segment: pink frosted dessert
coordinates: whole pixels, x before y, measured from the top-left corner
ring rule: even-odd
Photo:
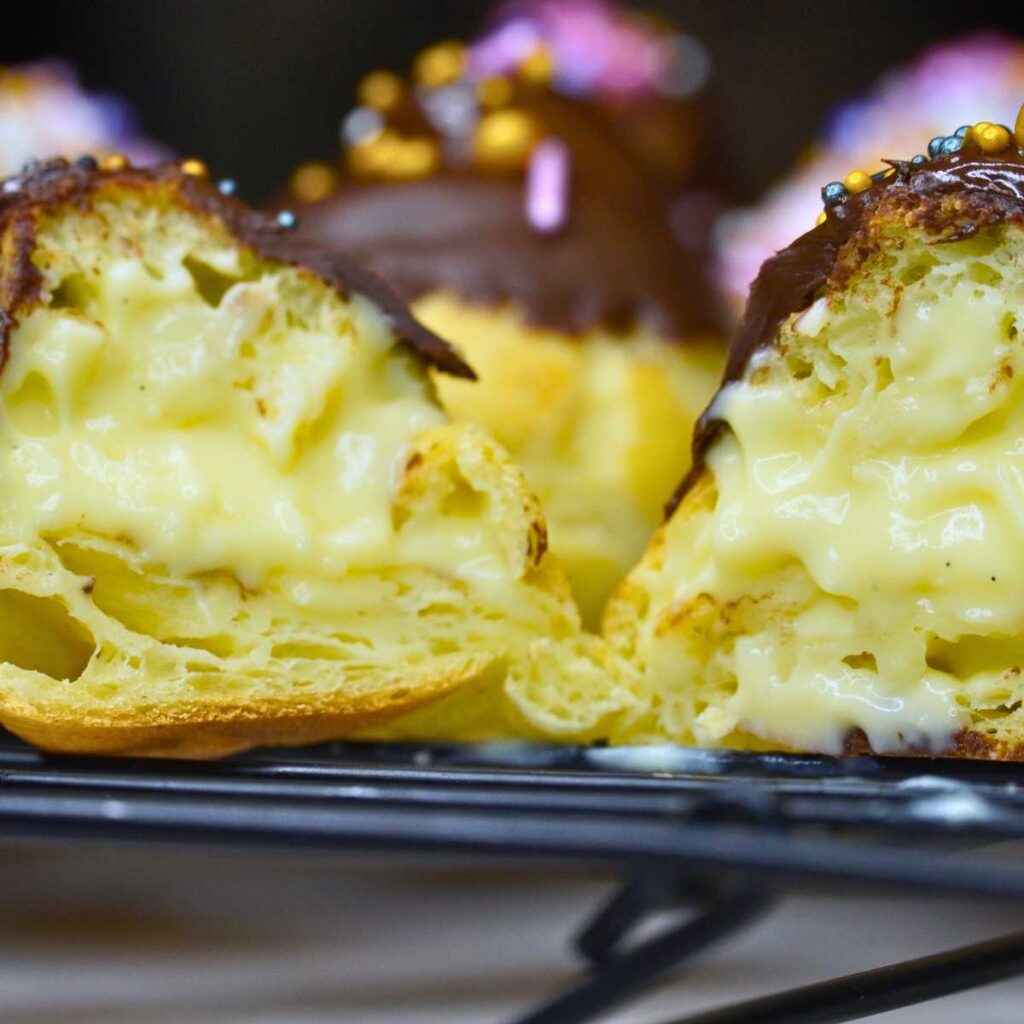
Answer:
[[[73,158],[83,155],[123,154],[135,165],[155,162],[168,155],[167,150],[138,134],[134,113],[125,101],[109,94],[84,92],[71,65],[61,60],[49,60],[0,69],[0,177],[16,173],[27,160],[61,156]]]
[[[829,118],[825,131],[789,174],[769,190],[756,206],[731,212],[721,217],[716,230],[716,272],[721,288],[737,316],[742,309],[749,285],[765,260],[814,225],[822,206],[821,188],[830,181],[842,181],[853,169],[873,173],[885,167],[883,158],[905,156],[907,140],[944,135],[957,125],[971,125],[984,118],[1012,125],[1024,93],[1024,42],[988,31],[937,45],[912,63],[885,74],[866,95],[842,103]]]

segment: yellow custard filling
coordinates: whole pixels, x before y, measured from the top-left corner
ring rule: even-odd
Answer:
[[[0,455],[6,500],[3,514],[13,528],[56,535],[85,523],[91,531],[127,538],[157,560],[184,574],[231,567],[248,587],[256,587],[281,570],[331,579],[351,567],[394,558],[390,494],[411,434],[443,420],[412,368],[392,359],[386,322],[362,299],[353,300],[355,315],[332,324],[288,324],[278,298],[293,270],[230,284],[215,307],[203,300],[193,275],[241,277],[234,250],[217,270],[174,262],[155,271],[128,257],[91,278],[78,275],[55,285],[66,293],[77,292],[80,305],[36,310],[23,320],[0,384],[6,445]],[[447,545],[433,551],[437,565],[453,566],[474,556]]]
[[[457,420],[484,425],[510,452],[541,499],[548,524],[552,549],[565,565],[586,624],[596,629],[609,594],[640,556],[676,484],[689,466],[692,425],[715,390],[724,360],[724,346],[718,337],[701,337],[675,342],[640,329],[626,335],[599,330],[574,338],[554,330],[529,326],[514,307],[488,309],[446,293],[433,293],[415,303],[416,316],[442,336],[458,344],[479,376],[477,383],[436,376],[439,393],[446,410]]]

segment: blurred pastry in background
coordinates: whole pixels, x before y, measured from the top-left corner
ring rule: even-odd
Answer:
[[[905,753],[1024,760],[1024,545],[1024,113],[1014,119],[948,127],[876,176],[854,167],[822,188],[821,223],[762,265],[731,349],[725,382],[695,434],[697,463],[678,495],[678,506],[607,609],[606,636],[633,673],[633,706],[610,736],[621,743],[666,740],[709,746],[764,745],[830,753]]]
[[[596,624],[606,597],[641,551],[688,459],[691,424],[716,386],[724,355],[717,306],[700,259],[677,242],[669,223],[669,201],[699,177],[700,119],[695,101],[707,75],[707,60],[698,44],[603,2],[540,3],[514,4],[500,11],[489,30],[471,46],[445,41],[419,54],[409,79],[387,72],[372,73],[359,86],[359,105],[343,119],[344,168],[310,163],[291,177],[291,201],[301,200],[300,231],[344,248],[387,278],[413,304],[416,317],[461,348],[480,378],[476,384],[436,377],[443,402],[454,418],[484,424],[510,450],[543,500],[554,552],[566,563],[587,622]]]
[[[130,105],[119,97],[104,93],[87,93],[83,89],[72,66],[67,62],[54,59],[0,69],[0,177],[16,173],[27,160],[62,156],[73,158],[84,154],[99,155],[118,152],[140,166],[167,157],[167,149],[142,135]]]
[[[621,10],[613,4],[594,0],[537,0],[533,2],[510,2],[498,8],[486,33],[471,46],[471,73],[478,79],[541,71],[548,78],[551,89],[563,95],[595,101],[613,116],[612,130],[625,134],[652,173],[670,188],[677,189],[698,181],[706,164],[704,95],[710,79],[710,59],[701,43],[653,15]],[[627,112],[629,117],[615,117],[616,112]]]
[[[774,186],[756,206],[727,213],[720,218],[715,233],[716,277],[734,315],[741,314],[749,287],[764,261],[812,226],[820,210],[819,190],[822,183],[841,179],[853,167],[873,173],[885,167],[882,159],[902,155],[908,139],[929,139],[943,135],[950,125],[973,124],[984,117],[1011,124],[1024,94],[1024,42],[991,31],[936,45],[910,64],[888,73],[864,96],[847,101],[834,112],[823,133],[787,177]]]

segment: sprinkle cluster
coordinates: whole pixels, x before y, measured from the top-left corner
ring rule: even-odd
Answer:
[[[52,168],[67,168],[73,165],[65,158],[58,157],[45,161],[33,158],[24,162],[18,175],[7,178],[0,187],[0,192],[7,194],[17,193],[25,183],[24,179],[41,170]],[[102,171],[115,173],[130,168],[132,164],[125,155],[118,153],[108,153],[98,158],[90,154],[83,155],[74,160],[73,166],[88,172]],[[187,158],[178,162],[178,168],[184,175],[204,179],[209,178],[209,167],[199,158]],[[291,210],[282,210],[276,214],[275,220],[278,227],[289,231],[298,228],[298,216]],[[237,184],[233,179],[225,178],[216,182],[216,188],[222,195],[231,196],[237,192]]]
[[[1024,39],[984,31],[945,41],[926,49],[909,63],[891,68],[865,92],[847,98],[833,108],[821,133],[793,167],[752,206],[730,210],[717,220],[714,231],[715,275],[735,314],[741,314],[752,282],[764,261],[805,231],[821,211],[820,187],[827,182],[842,180],[852,167],[874,172],[884,166],[878,157],[907,153],[907,140],[921,140],[920,144],[961,124],[973,124],[983,118],[1012,126],[1024,94]]]
[[[1024,104],[1022,104],[1013,128],[983,120],[971,125],[961,125],[951,135],[932,137],[927,148],[927,156],[919,153],[908,162],[918,167],[932,159],[959,152],[967,141],[987,154],[996,154],[1006,151],[1013,141],[1024,150]],[[891,167],[871,174],[859,169],[848,173],[842,181],[831,181],[821,188],[821,195],[825,208],[818,218],[819,225],[827,218],[827,210],[842,203],[848,196],[862,191],[892,175],[895,168]]]
[[[15,67],[0,67],[0,177],[13,174],[30,157],[49,158],[85,152],[128,152],[137,163],[150,164],[167,157],[167,150],[138,134],[134,113],[125,101],[111,94],[85,92],[71,65],[61,60],[47,60]]]
[[[551,55],[542,69],[556,91],[569,95],[618,100],[660,96],[682,98],[694,94],[704,85],[710,70],[709,58],[698,40],[677,32],[652,16],[625,11],[607,0],[514,0],[500,7],[488,30],[472,47],[471,61],[477,77],[512,74],[537,51]]]
[[[342,120],[340,133],[349,171],[358,178],[391,181],[415,180],[435,173],[444,162],[473,166],[489,172],[522,171],[543,134],[538,119],[526,106],[531,90],[547,88],[555,69],[553,54],[541,45],[524,56],[513,74],[477,76],[472,70],[470,49],[451,39],[429,47],[416,57],[409,83],[391,71],[375,71],[364,78],[357,89],[358,105]],[[338,172],[329,164],[317,161],[301,165],[290,179],[290,193],[301,201],[312,202],[328,198],[338,185]]]
[[[547,135],[532,101],[544,91],[617,102],[656,96],[684,97],[704,86],[710,63],[700,44],[646,18],[621,11],[606,0],[519,0],[500,8],[489,29],[469,46],[450,39],[429,47],[415,58],[408,81],[388,70],[368,74],[357,87],[358,105],[342,119],[340,134],[348,171],[358,179],[404,181],[426,178],[444,166],[468,167],[492,174],[529,173],[533,153]],[[297,167],[290,180],[290,194],[304,203],[327,199],[339,186],[339,172],[330,163],[317,161]]]

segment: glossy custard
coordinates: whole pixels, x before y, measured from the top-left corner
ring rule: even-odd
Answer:
[[[558,331],[525,324],[514,306],[490,311],[446,293],[433,293],[412,306],[423,323],[458,345],[478,374],[478,383],[435,374],[438,391],[446,410],[459,421],[484,424],[513,455],[542,499],[552,549],[566,565],[585,622],[597,628],[606,598],[640,555],[690,457],[689,425],[695,421],[719,379],[723,347],[716,337],[692,338],[684,345],[670,345],[653,331],[638,329],[625,335],[595,326],[581,338],[568,340]]]

